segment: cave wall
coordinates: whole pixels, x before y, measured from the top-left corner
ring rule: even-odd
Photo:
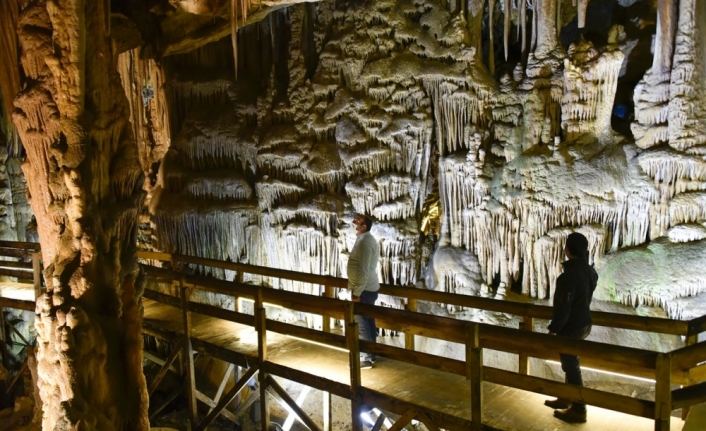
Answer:
[[[379,222],[372,228],[381,245],[380,275],[383,282],[405,284],[425,280],[428,288],[470,294],[503,286],[531,298],[550,298],[563,256],[563,242],[570,231],[579,230],[590,239],[592,259],[604,273],[598,297],[627,304],[662,306],[674,317],[683,317],[685,308],[677,298],[695,296],[706,289],[701,276],[685,275],[664,283],[637,283],[627,277],[634,254],[646,266],[658,259],[676,275],[682,253],[690,254],[695,272],[706,263],[699,253],[705,231],[703,129],[704,45],[704,6],[692,0],[670,9],[661,2],[541,2],[539,9],[506,10],[504,1],[443,2],[409,0],[370,2],[324,2],[297,5],[270,13],[265,19],[238,30],[236,63],[229,37],[148,67],[132,50],[121,55],[123,81],[132,104],[143,112],[153,155],[141,160],[149,177],[150,216],[144,216],[145,238],[160,250],[345,277],[346,259],[355,239],[348,225],[355,212],[370,214]],[[457,252],[440,252],[448,248],[458,250],[469,268],[463,275],[445,262]],[[257,278],[250,281],[306,292],[312,287]],[[434,202],[441,207],[440,229],[427,229]],[[646,41],[657,33],[651,55],[644,52]],[[232,278],[223,271],[194,268],[221,277]]]

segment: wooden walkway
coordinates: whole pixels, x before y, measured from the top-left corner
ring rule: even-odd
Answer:
[[[372,370],[362,370],[362,386],[368,390],[394,398],[425,411],[438,412],[457,421],[470,422],[470,386],[465,377],[380,357]],[[553,417],[553,410],[542,405],[546,396],[485,382],[483,386],[484,398],[483,402],[484,422],[488,428],[508,431],[521,430],[577,430],[624,431],[653,430],[655,421],[589,406],[589,421],[585,424],[568,424]],[[280,370],[294,370],[348,387],[350,381],[348,351],[285,336],[268,331],[268,363],[281,366]],[[243,365],[258,363],[257,331],[252,327],[199,314],[191,313],[192,335],[195,350],[204,350],[229,362]],[[182,311],[176,307],[145,299],[144,327],[148,333],[165,332],[174,335],[183,333]],[[300,379],[300,373],[290,373],[286,378],[316,387],[315,379]],[[671,423],[671,431],[681,430],[684,422],[674,417]]]

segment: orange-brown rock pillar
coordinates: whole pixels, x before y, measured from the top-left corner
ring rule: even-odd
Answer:
[[[148,430],[146,384],[142,373],[141,302],[143,283],[136,259],[136,236],[138,216],[144,196],[141,186],[143,178],[130,125],[127,103],[116,68],[117,56],[112,53],[108,25],[108,0],[32,0],[19,2],[21,8],[17,27],[23,73],[22,90],[16,98],[13,117],[28,156],[23,168],[37,221],[45,268],[46,294],[37,300],[38,384],[43,404],[42,426],[44,430],[114,430],[135,431]]]

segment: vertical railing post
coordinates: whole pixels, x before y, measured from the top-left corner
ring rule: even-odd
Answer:
[[[187,383],[188,385],[188,400],[189,420],[187,426],[191,429],[195,429],[197,422],[197,413],[195,377],[193,355],[193,350],[190,336],[191,330],[191,314],[189,310],[189,301],[192,290],[186,287],[183,278],[179,283],[181,302],[183,326],[184,338],[184,352]]]
[[[692,329],[690,324],[686,337],[685,343],[686,347],[697,343],[698,339],[698,335],[693,333]],[[691,408],[687,406],[682,408],[681,415],[682,420],[686,420],[687,417],[690,409]]]
[[[671,406],[671,354],[667,353],[658,353],[656,361],[655,406],[655,431],[670,431]]]
[[[241,297],[237,295],[233,295],[234,297],[234,311],[238,312],[238,313],[242,312],[241,299]],[[240,284],[244,284],[244,274],[242,270],[241,270],[237,272],[236,278],[236,282]]]
[[[405,348],[409,350],[415,350],[415,334],[407,332],[405,335]],[[417,302],[416,298],[408,298],[408,302],[406,306],[407,311],[417,312]]]
[[[322,318],[322,332],[331,332],[331,316],[323,313]],[[328,284],[324,286],[324,297],[330,298],[334,298],[334,291],[333,287]]]
[[[479,431],[483,428],[482,421],[482,406],[483,358],[483,350],[480,346],[480,339],[479,332],[480,326],[476,323],[469,323],[466,327],[466,378],[470,381],[471,413],[471,418],[472,422],[471,429],[474,431]]]
[[[33,280],[34,289],[35,293],[35,299],[39,298],[43,293],[42,289],[41,278],[41,252],[33,252],[32,255]]]
[[[363,431],[363,424],[360,416],[361,412],[360,393],[361,379],[360,360],[359,337],[358,325],[355,321],[355,317],[354,302],[346,303],[345,310],[346,333],[345,333],[347,345],[349,352],[350,379],[352,426],[352,431]]]
[[[259,381],[261,416],[261,429],[264,431],[270,431],[270,415],[267,388],[268,384],[267,382],[268,374],[266,371],[265,364],[267,360],[267,341],[266,318],[266,311],[264,307],[263,294],[263,287],[258,288],[255,300],[255,308],[254,312],[255,318],[255,325],[258,335],[258,354],[259,370],[258,377]]]
[[[530,361],[530,357],[524,353],[520,353],[518,356],[518,371],[520,374],[529,375],[531,372]],[[526,331],[533,332],[535,322],[533,317],[527,316],[523,316],[523,320],[520,324],[520,329]]]

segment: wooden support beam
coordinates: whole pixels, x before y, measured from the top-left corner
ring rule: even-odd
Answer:
[[[411,350],[415,350],[415,333],[405,332],[405,349]],[[417,307],[417,300],[414,298],[409,298],[406,307],[407,311],[413,312],[417,312],[418,308]]]
[[[656,368],[655,401],[655,431],[669,431],[672,406],[671,395],[671,354],[665,353],[659,353],[657,357],[655,368]]]
[[[466,347],[467,377],[470,383],[472,431],[481,431],[483,427],[482,422],[482,393],[483,371],[483,350],[480,346],[480,340],[479,325],[475,323],[469,323],[466,327],[466,332],[467,336]]]
[[[148,387],[148,395],[151,396],[154,392],[158,386],[161,381],[164,377],[174,361],[182,350],[184,346],[184,340],[181,340],[174,346],[172,350],[155,377]]]
[[[267,375],[267,380],[269,385],[279,396],[282,400],[297,416],[303,424],[313,431],[322,431],[305,412],[301,408],[272,377],[271,375]]]
[[[188,379],[189,378],[185,377],[182,382],[180,386],[176,391],[172,391],[164,401],[157,407],[154,410],[149,416],[150,420],[154,419],[159,413],[176,399],[188,386]]]
[[[222,380],[213,399],[214,402],[217,403],[219,402],[222,395],[228,382],[229,378],[231,374],[235,369],[235,364],[229,363]],[[211,411],[209,409],[209,414]],[[236,381],[237,383],[237,378]]]
[[[531,374],[530,363],[530,357],[526,353],[522,352],[518,355],[519,364],[518,362],[518,372],[521,374],[527,375]],[[534,331],[534,325],[535,321],[533,317],[528,316],[524,316],[523,320],[520,324],[520,330],[532,332]]]
[[[327,332],[331,332],[331,320],[332,316],[328,314],[322,314],[322,331]],[[332,285],[326,284],[324,288],[323,296],[327,298],[334,298],[334,289]]]
[[[0,306],[0,352],[2,356],[2,360],[3,368],[7,369],[8,365],[9,355],[8,357],[7,340],[7,335],[5,330],[5,326],[4,309]]]
[[[148,360],[160,366],[162,366],[167,362],[162,359],[147,351],[143,351],[143,355],[144,359]],[[178,375],[182,374],[173,363],[168,369],[170,371]],[[177,350],[177,358],[180,358],[181,350]],[[174,361],[177,362],[179,361]]]
[[[253,390],[249,397],[235,410],[234,415],[237,417],[239,417],[247,411],[251,407],[254,402],[258,401],[260,397],[260,390]]]
[[[10,382],[6,389],[5,394],[8,395],[12,392],[15,386],[28,366],[28,358],[26,358],[22,365],[17,373]]]
[[[203,393],[197,390],[196,392],[197,400],[209,406],[209,413],[218,406],[218,401],[211,399]],[[238,424],[237,417],[231,412],[224,408],[218,413],[235,424]]]
[[[203,431],[225,408],[240,392],[247,384],[250,380],[259,370],[258,366],[253,365],[243,376],[229,392],[219,400],[217,405],[214,406],[210,412],[198,426],[195,431]],[[238,414],[233,414],[233,417],[237,418]]]
[[[30,347],[34,345],[28,342],[25,338],[15,327],[10,321],[8,324],[8,325],[13,332],[21,339],[25,346],[26,346]]]
[[[386,417],[385,416],[385,415],[381,413],[374,424],[371,430],[372,431],[380,431],[384,423]]]
[[[42,285],[41,256],[41,252],[33,252],[32,257],[33,283],[35,292],[35,300],[40,297],[43,293]]]
[[[685,343],[687,347],[696,344],[698,341],[698,334],[694,334],[691,330],[691,325],[690,327],[686,337]],[[681,419],[685,421],[689,413],[690,407],[691,406],[686,406],[682,408],[681,415]],[[674,364],[674,357],[673,359],[673,366]]]
[[[413,410],[409,410],[399,418],[387,431],[400,431],[410,423],[417,416],[417,412]]]
[[[418,420],[420,420],[429,430],[430,431],[441,431],[439,427],[424,413],[423,412],[419,412],[417,416]]]
[[[259,374],[261,417],[261,429],[266,431],[270,429],[270,415],[267,391],[267,387],[268,383],[267,374],[264,370],[265,364],[267,360],[267,338],[266,311],[263,302],[263,289],[258,289],[255,301],[255,310],[254,314],[255,320],[255,325],[258,337],[258,360],[261,370]]]
[[[326,391],[322,391],[323,401],[323,431],[333,431],[332,403],[332,396],[330,392]]]
[[[361,383],[360,356],[359,341],[359,330],[354,318],[354,303],[350,302],[345,304],[346,337],[347,345],[349,352],[350,387],[352,431],[363,431],[363,425],[361,415],[361,404],[359,390]]]
[[[187,397],[188,395],[188,413],[189,413],[187,426],[192,429],[197,425],[197,405],[193,351],[191,339],[191,314],[189,310],[189,299],[192,291],[184,285],[181,281],[180,286],[181,303],[183,326],[183,346],[186,374],[188,386]]]

